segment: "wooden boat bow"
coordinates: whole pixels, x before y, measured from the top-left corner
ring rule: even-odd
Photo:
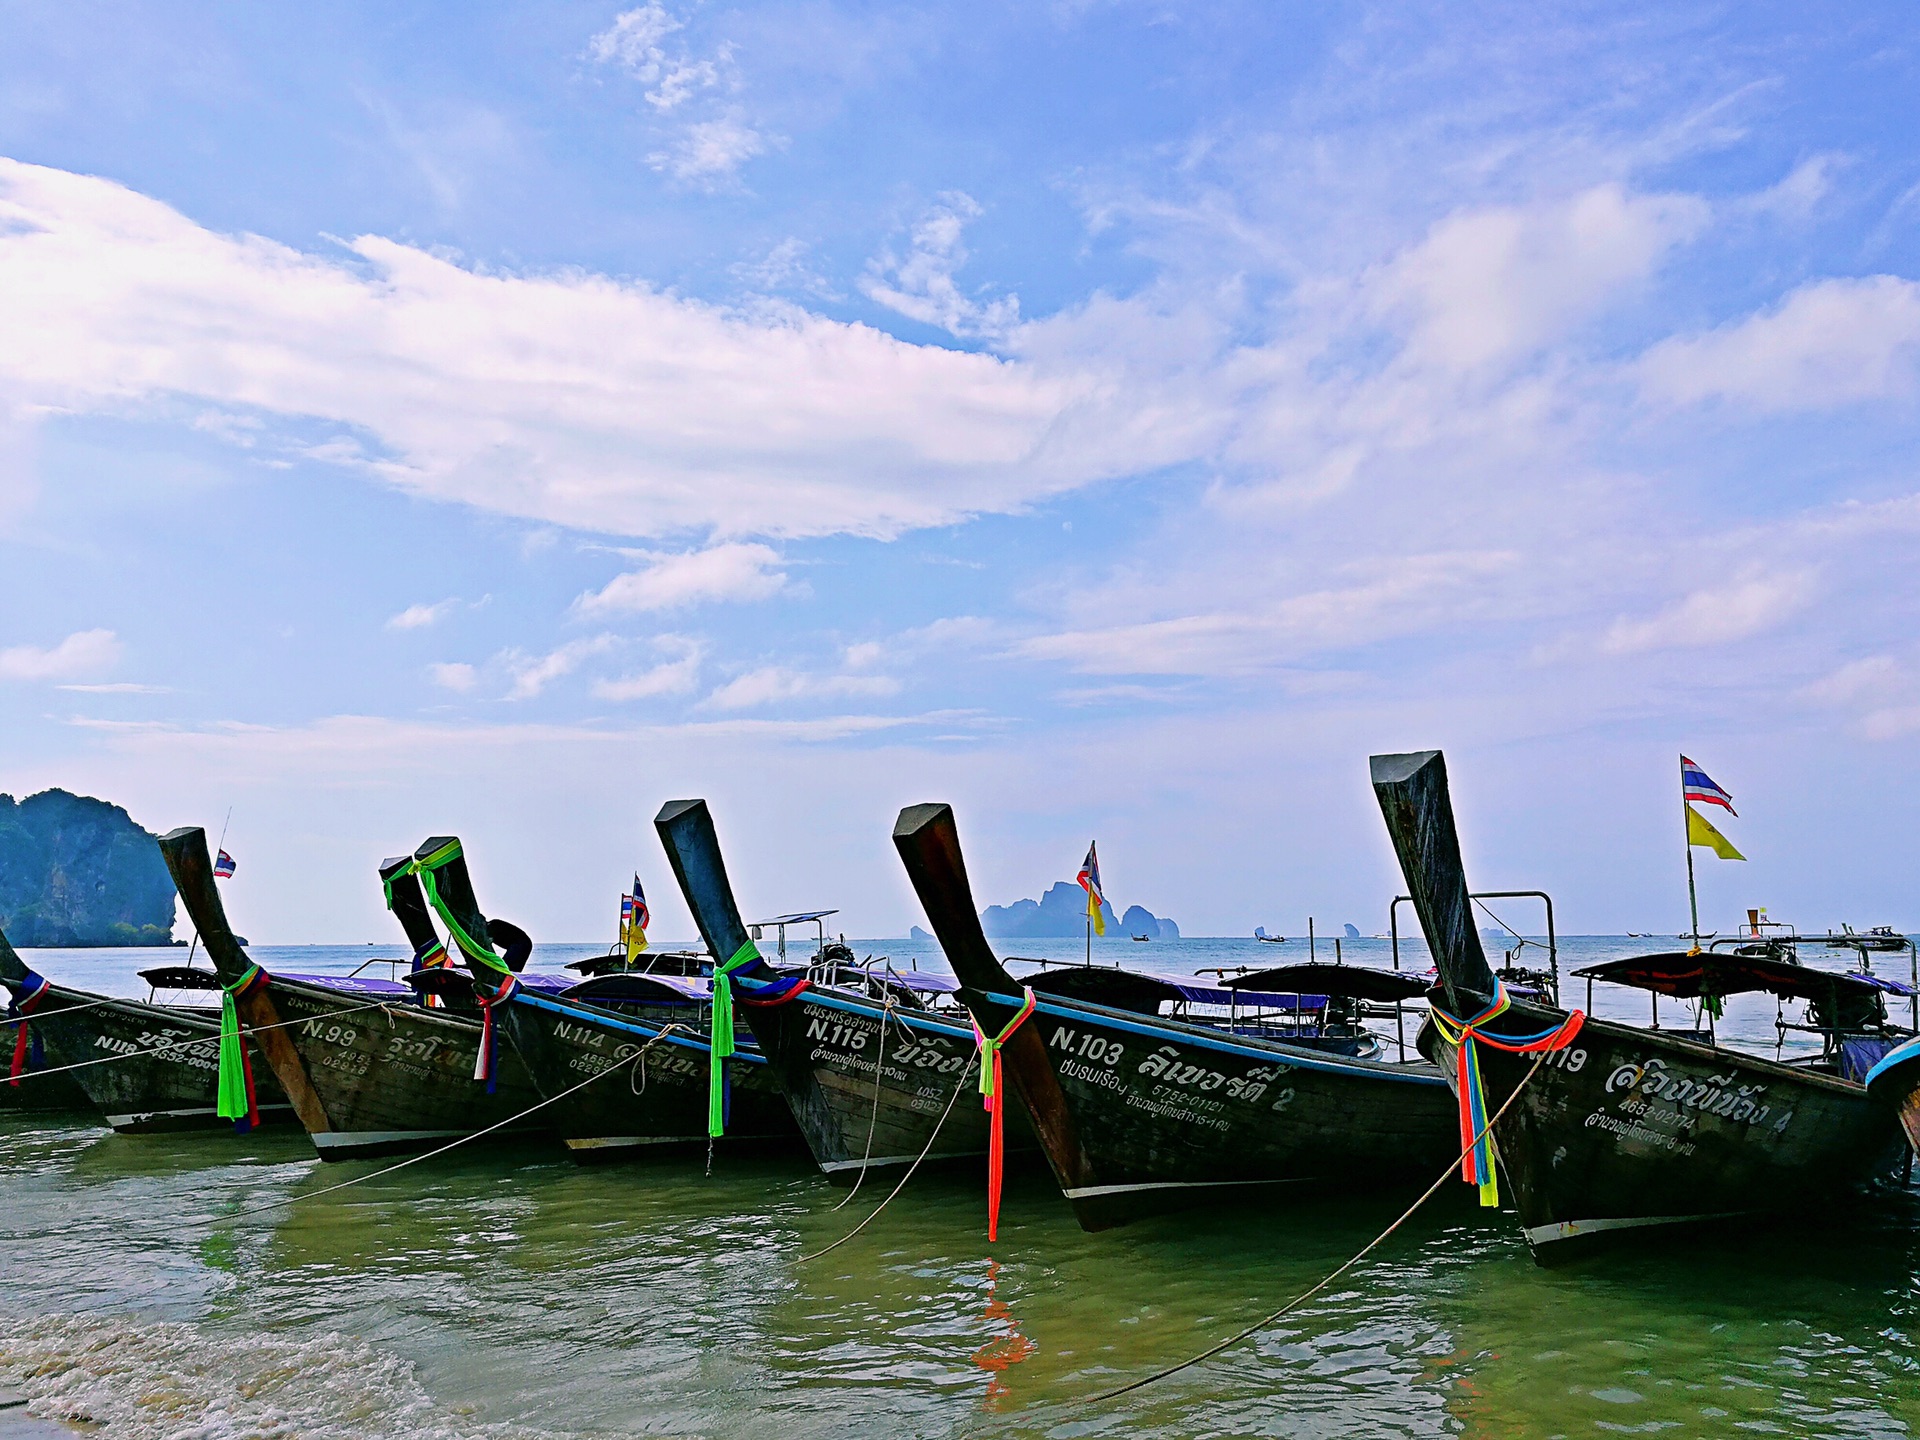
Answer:
[[[1494,991],[1495,981],[1473,921],[1442,751],[1435,750],[1370,757],[1371,780],[1412,900],[1450,1002],[1456,1014],[1473,1015]]]

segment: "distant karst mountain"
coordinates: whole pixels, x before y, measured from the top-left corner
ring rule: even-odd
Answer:
[[[1084,934],[1087,915],[1086,894],[1077,884],[1063,881],[1050,886],[1039,901],[1024,898],[1009,906],[990,906],[980,915],[984,932],[990,937],[1007,938],[1070,937]],[[1117,920],[1110,905],[1103,907],[1103,918],[1109,935],[1118,938],[1121,934],[1146,935],[1155,939],[1179,938],[1179,929],[1173,921],[1160,919],[1140,905],[1132,906]]]
[[[16,803],[11,795],[0,793],[0,928],[17,947],[68,947],[162,945],[172,943],[175,891],[154,837],[117,805],[53,788]]]

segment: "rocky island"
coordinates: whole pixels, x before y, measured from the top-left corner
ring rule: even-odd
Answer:
[[[153,834],[143,829],[124,809],[105,801],[52,788],[19,801],[0,792],[0,929],[17,948],[164,945],[172,943],[175,892]]]

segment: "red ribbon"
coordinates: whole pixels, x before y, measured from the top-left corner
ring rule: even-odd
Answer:
[[[1004,1112],[1000,1048],[1036,1009],[1036,998],[1031,988],[1026,988],[1023,1005],[998,1035],[989,1040],[974,1022],[975,1033],[981,1049],[980,1089],[989,1117],[988,1184],[988,1226],[990,1242],[996,1240],[1004,1169]]]
[[[9,1073],[11,1086],[18,1088],[27,1069],[27,1062],[31,1051],[29,1035],[30,1025],[27,1017],[36,1009],[51,988],[48,981],[38,976],[40,982],[39,987],[13,1005],[16,1018],[16,1035]]]
[[[477,1081],[485,1080],[488,1094],[495,1094],[497,1081],[497,1050],[495,1008],[510,998],[518,986],[517,978],[509,972],[504,974],[497,989],[490,993],[476,988],[477,997],[482,1010],[483,1028],[473,1079]]]

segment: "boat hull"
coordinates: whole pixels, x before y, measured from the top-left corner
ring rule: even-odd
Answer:
[[[1035,1108],[1032,1121],[1063,1191],[1083,1227],[1095,1231],[1159,1211],[1245,1199],[1249,1193],[1293,1189],[1368,1189],[1431,1178],[1459,1153],[1455,1107],[1441,1074],[1426,1062],[1395,1063],[1344,1057],[1093,1005],[1041,997],[1026,1026],[1036,1027],[1040,1043],[1006,1051],[1024,1100],[1045,1094],[1048,1115]],[[962,991],[980,1024],[997,1032],[1015,1013],[1009,997]]]
[[[234,1123],[217,1115],[218,1012],[112,999],[53,985],[33,1013],[31,1024],[41,1040],[47,1068],[83,1066],[51,1081],[69,1077],[86,1101],[119,1134],[158,1133],[229,1127]],[[256,1098],[262,1123],[291,1123],[295,1117],[283,1091],[266,1066],[255,1061]]]
[[[549,1122],[577,1160],[593,1162],[633,1157],[666,1147],[707,1144],[711,1054],[703,1036],[662,1034],[663,1026],[621,1016],[593,1006],[518,995],[505,1010],[504,1021],[513,1046],[543,1099],[573,1092],[549,1107]],[[742,1051],[728,1061],[729,1109],[725,1145],[798,1145],[799,1138],[787,1103],[763,1060]],[[589,1079],[623,1064],[628,1073],[576,1089]]]
[[[354,1008],[367,1003],[351,993],[272,976],[264,990],[289,1044],[267,1049],[275,1067],[295,1062],[301,1073],[280,1078],[284,1087],[307,1086],[324,1116],[324,1126],[309,1122],[309,1130],[322,1160],[351,1159],[423,1149],[500,1124],[500,1134],[528,1135],[551,1129],[547,1112],[526,1113],[542,1099],[518,1054],[509,1043],[498,1043],[495,1094],[472,1077],[482,1029],[477,1021],[399,999],[376,1008]]]
[[[977,1075],[975,1040],[970,1026],[912,1010],[885,1007],[864,997],[813,987],[778,1005],[742,1006],[819,1167],[834,1182],[851,1185],[867,1170],[881,1171],[910,1165],[924,1153],[929,1163],[987,1154],[988,1117],[975,1095],[954,1096],[954,1089],[973,1090]],[[1035,1141],[1023,1111],[1016,1108],[1006,1142],[1010,1150],[1034,1148]]]
[[[1801,1209],[1890,1170],[1903,1153],[1903,1137],[1892,1108],[1872,1100],[1860,1084],[1650,1031],[1589,1018],[1567,1048],[1549,1054],[1493,1132],[1503,1179],[1536,1259],[1549,1264],[1665,1227]],[[1531,1068],[1536,1057],[1480,1046],[1478,1056],[1488,1114],[1498,1112]],[[1516,1002],[1501,1020],[1501,1030],[1521,1035],[1550,1029],[1565,1018],[1562,1012]],[[1421,1036],[1454,1081],[1455,1050],[1429,1029]]]

